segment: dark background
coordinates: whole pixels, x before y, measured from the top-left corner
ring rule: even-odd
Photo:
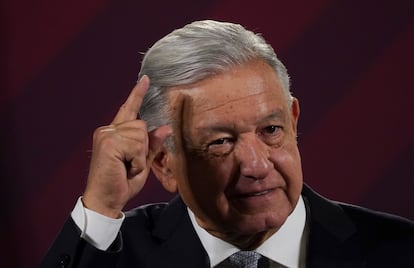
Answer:
[[[109,123],[135,83],[140,64],[141,54],[163,35],[194,20],[210,18],[241,23],[249,29],[259,32],[271,43],[291,74],[293,94],[300,99],[301,109],[299,145],[301,150],[306,182],[327,197],[397,214],[414,219],[414,184],[412,178],[414,171],[413,81],[414,45],[414,2],[410,0],[385,1],[339,1],[317,0],[313,1],[237,0],[218,1],[182,0],[171,1],[39,0],[11,0],[1,4],[1,66],[2,86],[0,98],[1,127],[0,131],[1,165],[0,197],[1,211],[1,267],[36,267],[70,212],[77,198],[82,193],[87,175],[93,129]],[[130,207],[147,202],[163,201],[171,198],[160,187],[154,178],[150,178],[141,195],[131,203]]]

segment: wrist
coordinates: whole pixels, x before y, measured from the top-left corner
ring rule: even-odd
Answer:
[[[122,216],[122,210],[120,209],[107,206],[104,205],[104,202],[99,201],[89,197],[85,194],[82,198],[81,200],[83,204],[84,207],[95,212],[110,218],[117,219],[121,218]]]

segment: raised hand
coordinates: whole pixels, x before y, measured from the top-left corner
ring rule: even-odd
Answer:
[[[99,213],[114,218],[119,217],[121,211],[128,201],[135,195],[140,192],[146,181],[150,170],[151,164],[164,141],[171,134],[172,130],[169,126],[163,126],[156,129],[149,133],[145,122],[137,119],[139,109],[150,82],[148,76],[143,76],[131,92],[125,103],[121,107],[110,125],[101,127],[95,130],[93,140],[93,148],[89,174],[86,189],[83,198],[83,202],[86,207]]]

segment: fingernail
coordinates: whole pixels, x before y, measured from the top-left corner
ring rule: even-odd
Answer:
[[[145,78],[146,77],[148,76],[144,74],[144,76],[143,74],[139,81],[140,82],[142,82]]]

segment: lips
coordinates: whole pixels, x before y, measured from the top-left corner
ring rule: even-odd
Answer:
[[[265,189],[267,190],[255,191],[247,192],[237,193],[233,194],[232,197],[237,198],[242,198],[257,197],[265,195],[275,190],[273,189]]]

